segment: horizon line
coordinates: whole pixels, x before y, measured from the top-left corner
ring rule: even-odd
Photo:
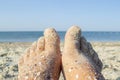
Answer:
[[[44,30],[39,30],[41,31],[0,31],[1,32],[44,32]],[[84,30],[81,32],[120,32],[120,31],[96,31],[98,30],[94,31],[84,31]],[[57,32],[63,32],[61,31],[65,32],[68,30],[64,31],[66,30],[61,30]]]

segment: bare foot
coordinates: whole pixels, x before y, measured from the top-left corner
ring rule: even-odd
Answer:
[[[65,36],[65,42],[64,49],[62,55],[62,63],[63,73],[66,80],[104,80],[104,78],[101,73],[100,74],[102,68],[102,64],[100,60],[99,60],[97,55],[94,51],[89,43],[88,44],[84,37],[81,37],[81,32],[80,28],[76,26],[72,26],[67,32]]]
[[[19,66],[18,64],[19,70],[19,74],[18,79],[21,80],[58,80],[59,78],[60,71],[61,59],[59,44],[60,44],[60,40],[58,35],[54,29],[52,28],[48,28],[50,29],[46,29],[44,33],[44,37],[40,37],[40,39],[36,42],[34,42],[32,46],[30,47],[32,48],[27,49],[24,56],[19,60]]]

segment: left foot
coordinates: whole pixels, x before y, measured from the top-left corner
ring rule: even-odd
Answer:
[[[61,62],[60,47],[59,48],[60,41],[59,37],[55,30],[52,28],[48,29],[46,29],[44,33],[44,37],[41,37],[37,42],[33,43],[33,44],[30,49],[27,49],[24,56],[19,60],[19,66],[18,64],[19,70],[19,74],[18,79],[21,80],[57,80],[59,79],[60,69]]]

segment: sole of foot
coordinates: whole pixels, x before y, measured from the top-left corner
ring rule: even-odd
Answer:
[[[81,37],[81,29],[77,26],[72,26],[67,32],[65,36],[65,40],[64,49],[62,55],[62,68],[65,79],[66,80],[105,80],[101,73],[102,65],[101,61],[100,60],[94,50],[93,50],[91,45],[86,41],[84,37]]]
[[[60,41],[59,37],[56,31],[52,28],[47,28],[49,29],[46,29],[44,33],[44,37],[40,37],[37,42],[34,42],[30,48],[25,51],[25,53],[19,61],[18,68],[19,68],[19,72],[18,79],[21,80],[57,80],[59,79],[60,69],[61,62],[60,47],[59,48]]]

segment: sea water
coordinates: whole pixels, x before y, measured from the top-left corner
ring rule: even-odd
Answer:
[[[21,31],[17,32],[13,31],[15,32],[0,32],[0,42],[31,42],[36,41],[39,37],[43,36],[43,32],[41,31],[28,31],[30,32],[26,31]],[[88,41],[100,41],[104,42],[109,41],[120,41],[120,32],[99,32],[95,31],[97,32],[93,31],[86,31],[88,32],[83,31],[82,33],[82,37],[83,35],[87,40]],[[64,37],[66,32],[64,31],[58,31],[58,33],[60,37],[61,41],[64,41]]]

